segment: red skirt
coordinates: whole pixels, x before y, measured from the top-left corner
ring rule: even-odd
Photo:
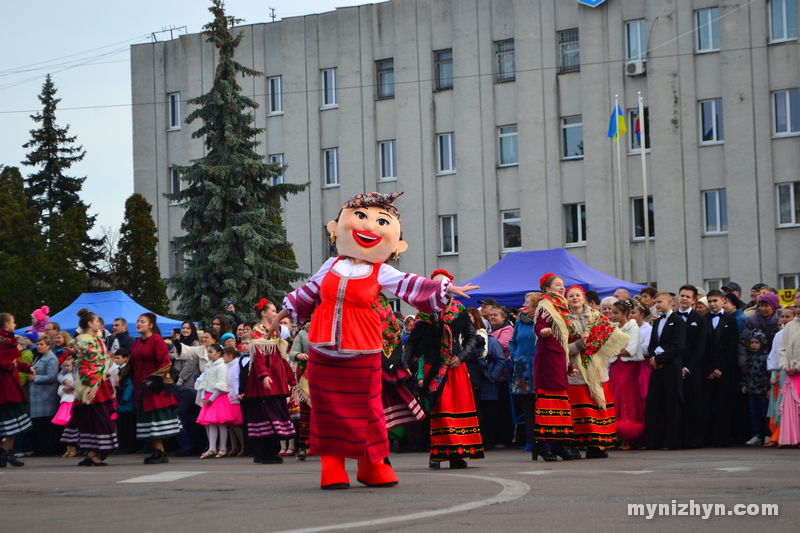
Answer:
[[[568,440],[572,438],[573,429],[569,397],[565,391],[546,389],[537,389],[535,405],[535,436],[537,440]]]
[[[381,396],[382,390],[381,378],[382,374],[381,352],[351,358],[330,358],[310,347],[307,371],[312,411],[310,426],[310,451],[317,454],[368,460],[374,463],[382,460],[389,455],[389,444]]]
[[[616,433],[613,397],[610,382],[602,383],[606,404],[605,409],[601,409],[591,394],[588,385],[569,385],[569,398],[571,406],[572,420],[574,433],[571,446],[609,446],[613,445]]]
[[[639,392],[639,374],[642,367],[639,361],[626,362],[619,359],[610,365],[610,381],[613,394],[616,422],[616,431],[619,437],[624,440],[640,441],[643,437],[644,427],[644,403]]]
[[[430,410],[430,423],[431,443],[430,460],[440,460],[479,459],[484,458],[484,451],[471,383],[466,365],[448,369],[441,394]],[[430,370],[430,365],[425,365],[425,376]]]

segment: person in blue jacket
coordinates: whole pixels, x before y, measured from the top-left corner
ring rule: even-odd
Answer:
[[[533,385],[533,362],[537,344],[537,338],[534,332],[534,317],[541,292],[531,292],[526,294],[525,301],[515,325],[509,345],[510,356],[513,364],[513,376],[509,377],[511,393],[520,399],[524,416],[526,439],[525,451],[532,451],[535,438],[534,430],[535,420],[535,389]]]

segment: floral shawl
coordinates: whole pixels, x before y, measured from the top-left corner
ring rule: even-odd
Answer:
[[[565,298],[559,294],[551,292],[546,292],[541,297],[535,313],[535,318],[542,317],[553,323],[552,332],[552,336],[561,343],[565,356],[565,367],[569,367],[568,349],[570,329],[575,327],[571,323],[568,304]]]
[[[381,335],[383,343],[382,352],[385,357],[390,358],[401,341],[401,329],[398,324],[397,320],[391,307],[387,301],[379,295],[372,307],[378,314],[380,318],[382,331]]]
[[[106,377],[106,371],[109,359],[104,341],[98,335],[82,334],[76,338],[76,353],[77,375],[75,390],[75,398],[84,403],[89,403],[86,395],[92,390],[98,387]]]
[[[600,378],[604,368],[608,365],[608,360],[618,355],[621,350],[626,347],[630,337],[600,312],[594,309],[583,310],[586,314],[586,331],[590,334],[585,344],[585,349],[580,352],[580,364],[575,365],[599,407],[604,409],[606,405],[605,397]],[[570,319],[569,326],[569,343],[579,340],[581,335],[574,321]]]
[[[443,329],[442,334],[439,354],[440,358],[440,364],[434,379],[431,379],[428,385],[428,392],[435,393],[439,389],[445,379],[448,367],[452,356],[453,334],[451,328],[452,324],[465,309],[461,303],[451,298],[443,310],[438,313],[428,313],[418,312],[417,317],[417,322],[422,323],[427,323]],[[419,365],[423,364],[422,358]]]

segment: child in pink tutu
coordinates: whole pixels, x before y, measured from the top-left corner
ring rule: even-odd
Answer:
[[[240,378],[239,352],[234,344],[233,346],[225,346],[223,350],[223,359],[227,367],[227,377],[228,395],[234,419],[228,426],[231,444],[231,449],[227,456],[231,457],[243,454],[244,440],[243,432],[242,428],[243,422],[242,412],[239,400],[237,396]]]
[[[61,398],[60,402],[60,406],[56,414],[52,420],[52,423],[57,425],[66,426],[70,420],[74,398],[74,376],[73,372],[75,359],[70,357],[62,364],[61,369],[65,377],[58,388],[58,394]],[[68,444],[66,452],[62,457],[74,457],[78,454],[76,447]]]
[[[202,406],[197,422],[206,426],[209,444],[208,450],[200,456],[203,459],[216,457],[221,458],[227,455],[227,443],[228,429],[227,425],[233,423],[234,417],[228,395],[227,376],[228,369],[222,357],[223,349],[218,343],[207,346],[207,353],[209,361],[196,386],[202,393]],[[219,437],[219,446],[216,444]]]

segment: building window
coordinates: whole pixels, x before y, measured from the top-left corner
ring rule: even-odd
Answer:
[[[170,182],[170,192],[174,194],[183,190],[183,181],[182,183],[180,172],[173,168],[169,168]]]
[[[770,30],[770,42],[779,42],[789,40],[797,39],[797,23],[796,0],[769,0]]]
[[[377,90],[378,98],[392,98],[395,96],[394,75],[394,63],[393,58],[377,61],[376,60],[377,82]]]
[[[181,128],[180,93],[171,93],[168,95],[169,109],[169,130],[180,130]]]
[[[456,215],[440,216],[440,255],[454,254],[458,254],[458,238],[457,219]]]
[[[774,119],[774,131],[775,135],[787,135],[796,133],[800,133],[800,89],[792,89],[773,93]]]
[[[565,205],[565,213],[566,241],[566,245],[581,245],[586,244],[586,207],[584,202],[577,204],[573,204]]]
[[[580,70],[580,54],[579,29],[570,30],[558,32],[560,59],[560,67],[559,72],[571,72]]]
[[[279,168],[285,166],[285,159],[284,154],[274,154],[269,156],[270,162],[275,165]],[[282,172],[279,176],[275,176],[270,179],[270,185],[276,185],[285,183],[285,174]]]
[[[584,157],[584,148],[582,122],[582,116],[578,116],[562,118],[562,159],[579,159]]]
[[[644,240],[645,232],[643,201],[642,197],[632,198],[633,232],[633,240]],[[653,197],[648,195],[648,213],[649,235],[651,239],[655,237],[654,222],[654,210]]]
[[[452,49],[448,49],[435,52],[435,84],[436,90],[440,90],[451,89],[453,86],[453,56]]]
[[[722,234],[726,234],[728,230],[727,207],[726,189],[704,191],[704,205],[705,221],[704,234],[709,235]]]
[[[518,165],[519,161],[518,144],[518,129],[517,125],[498,127],[500,160],[499,161],[500,166]]]
[[[333,148],[324,150],[324,159],[323,163],[324,167],[324,187],[338,186],[340,184],[339,179],[339,148]]]
[[[717,278],[715,279],[706,279],[704,283],[706,291],[708,292],[712,290],[717,290],[721,291],[724,286],[729,282],[729,278]]]
[[[395,140],[380,142],[379,145],[380,167],[380,180],[396,180],[397,176],[396,142]]]
[[[328,257],[338,257],[338,252],[336,247],[335,242],[331,243],[330,235],[327,229],[327,226],[323,226],[323,250],[327,250]]]
[[[630,150],[631,153],[640,153],[641,149],[641,136],[642,124],[644,125],[645,133],[645,149],[650,150],[650,135],[649,112],[649,108],[644,106],[644,120],[642,123],[638,108],[629,111],[629,119],[628,126],[632,132],[630,136],[631,141]]]
[[[721,97],[716,99],[700,102],[699,109],[700,112],[701,136],[700,144],[710,144],[724,142],[723,113],[723,106]]]
[[[796,289],[800,288],[800,274],[784,274],[779,276],[780,280],[780,290],[789,290]]]
[[[391,308],[393,312],[398,313],[396,312],[401,312],[402,308],[401,307],[401,300],[395,298],[393,299],[388,299],[388,303]]]
[[[327,108],[338,107],[338,71],[337,67],[332,69],[322,70],[322,78],[323,108]]]
[[[283,113],[282,100],[282,79],[281,75],[276,77],[272,77],[268,79],[269,101],[269,113],[270,115]]]
[[[720,47],[719,11],[717,7],[713,8],[696,11],[696,45],[698,53],[712,52],[719,51]]]
[[[646,61],[646,23],[645,19],[632,21],[626,23],[626,57],[628,61],[637,60]]]
[[[502,233],[503,251],[521,250],[521,223],[520,210],[502,211]]]
[[[175,240],[170,240],[170,251],[171,257],[170,276],[175,277],[181,275],[184,271],[184,256],[180,251],[178,246]]]
[[[499,82],[511,81],[515,80],[515,48],[514,39],[499,41],[495,43],[496,69],[496,81]]]
[[[456,171],[456,158],[455,137],[455,133],[451,132],[451,133],[438,134],[438,157],[439,161],[438,168],[438,173],[441,174],[452,173]]]
[[[777,192],[778,210],[779,218],[778,222],[779,226],[794,226],[800,224],[800,182],[777,184]]]

